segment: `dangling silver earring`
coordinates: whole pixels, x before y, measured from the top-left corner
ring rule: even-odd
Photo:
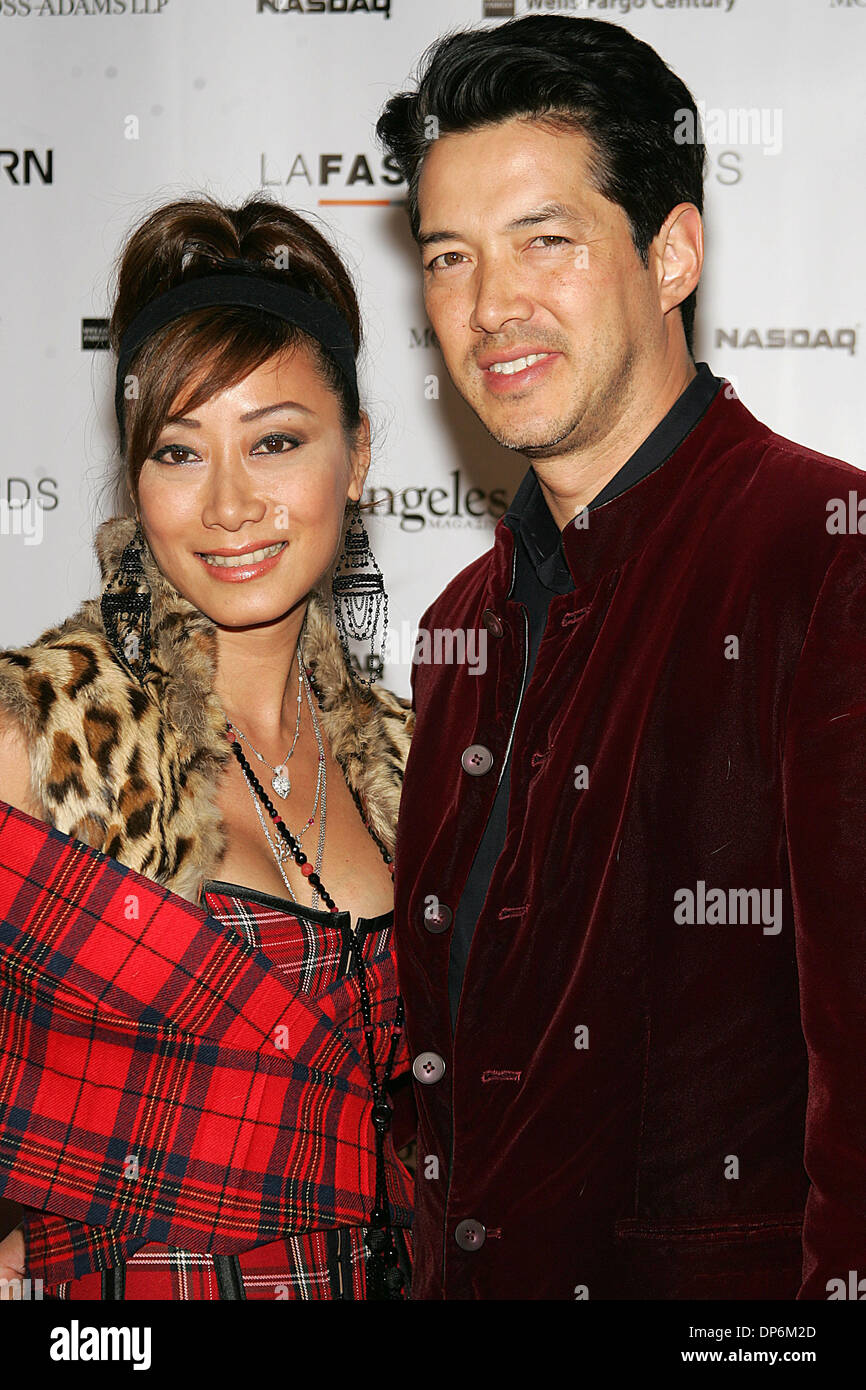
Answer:
[[[384,669],[385,646],[388,624],[388,598],[381,571],[372,553],[367,531],[361,518],[359,501],[354,501],[350,523],[346,531],[344,545],[332,583],[336,625],[347,666],[358,681],[369,686],[380,677]],[[369,680],[365,680],[354,665],[349,643],[349,637],[357,641],[370,641]],[[375,640],[380,618],[382,626],[381,649],[376,653]]]

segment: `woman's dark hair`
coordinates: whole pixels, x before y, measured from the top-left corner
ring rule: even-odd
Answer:
[[[418,186],[422,164],[433,137],[477,129],[516,117],[530,117],[553,129],[578,129],[588,138],[593,152],[590,167],[596,190],[626,212],[635,249],[646,267],[650,244],[674,206],[687,201],[702,210],[705,151],[700,139],[695,102],[686,87],[652,48],[619,25],[599,20],[538,15],[510,21],[494,29],[473,29],[446,34],[427,49],[420,62],[417,92],[398,93],[388,101],[375,127],[380,140],[394,159],[408,185],[408,210],[413,237],[419,234]],[[695,297],[694,291],[680,306],[687,345],[692,350]],[[677,143],[674,132],[686,128],[695,133],[691,143]]]
[[[235,209],[205,196],[171,202],[154,210],[129,236],[118,259],[116,293],[109,329],[110,342],[116,353],[124,329],[150,300],[175,285],[205,275],[239,258],[261,268],[261,273],[333,304],[348,321],[357,355],[362,339],[359,307],[349,272],[327,239],[307,219],[279,204],[252,196]],[[183,408],[189,411],[240,380],[277,353],[301,344],[309,348],[325,382],[339,395],[343,428],[350,438],[361,424],[358,407],[337,364],[307,333],[282,319],[238,306],[211,306],[193,311],[158,330],[143,345],[130,364],[138,381],[138,395],[125,403],[126,456],[124,466],[128,487],[137,504],[138,478],[175,401],[192,379],[208,368],[197,386],[184,398]]]

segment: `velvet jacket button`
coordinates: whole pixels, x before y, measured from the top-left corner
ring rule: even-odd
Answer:
[[[441,934],[450,927],[453,915],[451,910],[445,903],[437,901],[425,907],[423,915],[423,922],[426,929],[433,934]]]
[[[484,1225],[473,1219],[467,1219],[460,1222],[455,1229],[455,1241],[463,1251],[474,1251],[478,1249],[484,1244],[486,1237],[486,1229]]]
[[[482,615],[482,624],[489,634],[497,638],[501,637],[504,631],[504,627],[502,622],[496,613],[492,609],[486,608]]]
[[[462,767],[469,775],[478,776],[486,774],[493,765],[493,757],[489,749],[483,745],[473,744],[465,749],[461,758]]]
[[[446,1067],[444,1059],[437,1053],[430,1051],[419,1054],[414,1060],[412,1066],[412,1072],[417,1081],[423,1084],[432,1084],[441,1080],[444,1075]]]

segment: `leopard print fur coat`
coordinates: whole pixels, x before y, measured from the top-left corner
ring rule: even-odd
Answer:
[[[213,622],[181,596],[162,574],[146,545],[143,564],[151,595],[151,668],[140,685],[115,656],[106,636],[98,599],[87,599],[74,614],[27,646],[0,651],[0,703],[24,729],[29,751],[32,800],[43,821],[101,851],[196,903],[203,880],[216,877],[226,838],[218,807],[218,777],[231,755],[225,736],[225,715],[213,686],[216,668],[216,630]],[[389,850],[393,850],[402,776],[414,719],[407,703],[377,685],[370,689],[352,681],[324,597],[313,593],[309,602],[303,652],[322,700],[322,729],[351,789],[358,793],[370,824]],[[133,518],[118,517],[102,524],[96,534],[96,551],[104,584],[115,570],[136,526]]]

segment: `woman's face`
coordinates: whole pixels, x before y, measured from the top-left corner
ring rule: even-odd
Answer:
[[[185,417],[176,417],[177,400],[152,452],[141,469],[138,488],[139,510],[144,532],[161,572],[188,601],[222,627],[233,629],[277,621],[303,600],[332,564],[339,542],[347,497],[358,501],[369,464],[369,424],[365,415],[359,446],[350,448],[341,424],[338,396],[323,381],[306,348],[298,348],[271,358],[235,385],[219,393]]]

